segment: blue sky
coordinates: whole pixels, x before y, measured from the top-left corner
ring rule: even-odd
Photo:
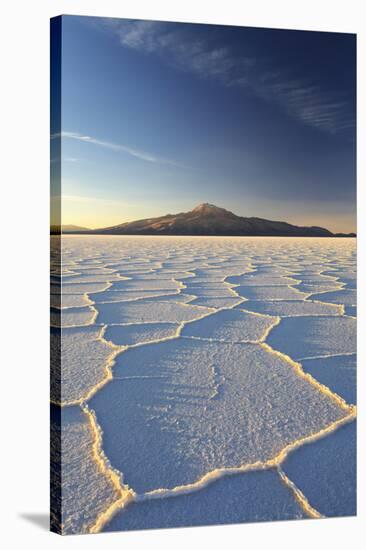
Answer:
[[[189,210],[201,202],[210,202],[244,216],[255,216],[307,225],[321,225],[336,231],[355,231],[355,35],[277,30],[64,16],[62,24],[62,222],[92,227],[101,227],[136,219]]]

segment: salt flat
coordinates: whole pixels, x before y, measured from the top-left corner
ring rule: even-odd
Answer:
[[[52,284],[54,326],[62,326],[62,363],[53,367],[61,386],[61,402],[66,414],[61,436],[64,443],[61,459],[65,466],[63,519],[68,532],[140,528],[355,514],[354,461],[354,430],[349,423],[355,416],[355,382],[356,322],[355,317],[355,239],[150,237],[80,236],[62,237],[62,266],[55,266]],[[63,272],[61,312],[57,309],[60,290],[60,276]],[[335,452],[351,460],[334,461]],[[56,331],[53,336],[54,347],[60,346]],[[315,472],[307,465],[321,461]]]

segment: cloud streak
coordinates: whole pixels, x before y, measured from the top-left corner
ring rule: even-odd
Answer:
[[[293,78],[284,72],[279,71],[275,73],[270,72],[262,74],[260,79],[257,79],[253,84],[257,94],[266,101],[275,103],[290,116],[305,124],[333,134],[355,125],[355,119],[350,115],[349,102],[339,94],[323,90],[320,86],[315,84],[304,78]]]
[[[180,29],[169,24],[150,21],[124,21],[118,22],[114,19],[114,24],[110,27],[117,36],[121,45],[133,49],[161,57],[166,63],[170,64],[183,71],[193,73],[199,77],[216,79],[222,83],[228,85],[233,77],[241,70],[245,70],[255,64],[255,59],[250,57],[234,57],[227,46],[211,46],[207,40],[190,35],[184,26]]]
[[[55,138],[59,137],[78,141],[95,145],[120,153],[126,154],[144,161],[158,164],[169,165],[177,167],[183,167],[182,165],[171,160],[156,156],[147,152],[111,142],[98,139],[90,136],[75,132],[65,131],[57,134],[53,134],[51,138]]]
[[[249,56],[245,57],[237,55],[225,44],[219,46],[192,34],[190,27],[183,25],[179,27],[175,24],[149,21],[106,19],[102,23],[103,27],[115,35],[122,46],[151,55],[157,56],[164,62],[182,71],[192,73],[197,77],[215,80],[224,86],[240,88],[270,104],[274,105],[288,116],[305,125],[333,134],[355,126],[355,121],[349,101],[339,94],[330,92],[318,83],[304,78],[296,78],[286,69],[279,67],[274,70],[268,68],[269,62]]]

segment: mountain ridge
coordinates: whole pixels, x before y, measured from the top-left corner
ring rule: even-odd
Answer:
[[[99,229],[83,231],[75,231],[75,233],[122,235],[141,235],[200,236],[293,236],[332,237],[339,236],[354,237],[355,233],[345,234],[335,234],[325,228],[316,226],[297,226],[286,222],[269,220],[257,217],[245,217],[239,216],[228,210],[209,203],[201,203],[190,211],[137,220]]]

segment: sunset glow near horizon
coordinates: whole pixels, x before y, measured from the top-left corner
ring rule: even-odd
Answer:
[[[199,203],[208,202],[227,209],[238,215],[284,221],[298,225],[318,225],[339,233],[356,231],[356,168],[355,113],[356,106],[355,59],[356,35],[319,32],[307,32],[65,16],[62,21],[62,223],[91,228],[107,227],[129,221],[192,210]]]

